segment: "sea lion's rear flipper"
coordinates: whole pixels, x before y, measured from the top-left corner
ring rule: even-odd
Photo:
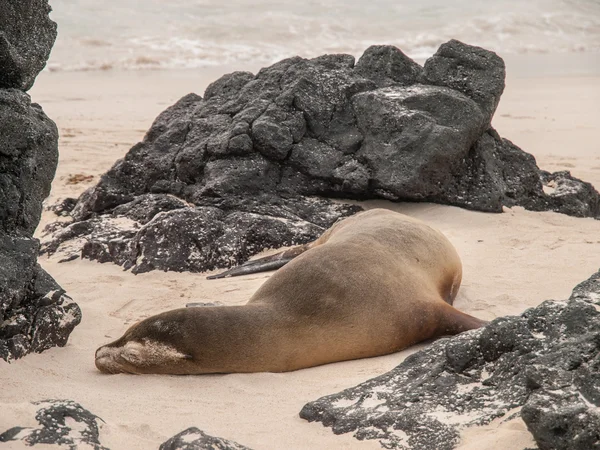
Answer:
[[[475,317],[462,312],[452,306],[445,303],[440,304],[441,312],[438,329],[436,334],[437,336],[454,335],[466,331],[482,327],[488,324],[489,322]]]
[[[311,244],[304,244],[269,256],[249,261],[239,266],[234,267],[226,271],[219,274],[208,276],[207,279],[217,279],[244,275],[268,271],[279,269],[296,257],[303,253],[311,247]]]

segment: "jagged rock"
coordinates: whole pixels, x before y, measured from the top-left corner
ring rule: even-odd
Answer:
[[[60,446],[67,446],[71,450],[76,450],[82,448],[88,448],[96,450],[109,450],[100,444],[97,419],[101,419],[85,409],[79,404],[69,400],[46,400],[33,403],[44,407],[38,410],[35,418],[41,426],[36,429],[25,427],[14,427],[0,434],[0,442],[23,441],[26,446],[33,446],[39,444],[52,444]],[[67,418],[71,419],[67,424]],[[73,421],[77,423],[75,427]]]
[[[202,431],[195,427],[190,427],[161,444],[158,450],[249,450],[249,448],[232,441],[221,438],[211,436],[206,434]]]
[[[449,42],[442,44],[436,53],[425,62],[423,76],[426,83],[441,86],[445,86],[458,91],[473,99],[480,107],[485,116],[485,120],[489,124],[499,102],[505,86],[505,65],[502,59],[494,53],[475,46],[468,46],[457,40],[450,40]]]
[[[44,113],[39,105],[32,103],[29,95],[15,89],[0,89],[0,172],[0,231],[31,236],[40,220],[43,200],[49,195],[51,183],[58,163],[58,132],[55,124]]]
[[[27,94],[17,89],[0,89],[0,358],[7,360],[17,359],[30,352],[40,352],[53,346],[64,346],[72,330],[81,320],[81,311],[58,285],[37,263],[39,243],[32,235],[40,220],[43,200],[48,196],[58,161],[58,132],[55,124],[44,113],[39,105],[33,103]],[[23,89],[31,85],[36,74],[43,66],[55,37],[55,25],[47,18],[49,8],[46,1],[0,2],[0,86],[15,85]],[[11,42],[15,47],[8,47]]]
[[[64,227],[57,231],[54,226],[54,240],[44,246],[41,252],[52,254],[60,250],[66,260],[80,256],[102,262],[113,261],[136,273],[146,272],[154,269],[198,272],[240,264],[251,256],[265,249],[302,244],[315,239],[339,218],[355,214],[360,208],[342,204],[336,204],[323,199],[272,199],[263,203],[258,199],[251,201],[229,199],[205,206],[192,206],[172,196],[165,194],[145,194],[115,208],[110,215],[103,215],[77,222],[60,224]],[[81,247],[72,243],[81,240]],[[63,243],[70,244],[63,248]]]
[[[364,77],[375,82],[378,87],[386,87],[392,85],[411,85],[416,83],[422,74],[423,68],[404,54],[401,50],[392,46],[384,45],[375,45],[368,48],[363,54],[356,64],[355,71]]]
[[[570,172],[566,171],[561,171],[553,173],[542,171],[542,179],[547,196],[546,194],[537,205],[531,205],[530,209],[549,210],[557,211],[578,217],[594,217],[598,218],[600,215],[600,198],[597,192],[591,184],[580,180],[571,176]]]
[[[81,319],[81,312],[77,304],[71,300],[49,274],[44,271],[36,262],[40,243],[35,239],[23,237],[0,236],[0,358],[8,361],[19,358],[30,352],[41,352],[54,346],[64,346],[71,332]]]
[[[51,10],[47,0],[26,0],[20,1],[0,0],[0,88],[15,88],[25,91],[31,88],[37,75],[45,66],[57,35],[57,25],[48,17]]]
[[[489,126],[504,86],[505,69],[502,59],[492,52],[453,40],[441,46],[437,53],[421,67],[393,46],[374,46],[367,49],[356,65],[351,55],[325,55],[310,60],[292,57],[260,70],[256,76],[248,72],[232,72],[208,86],[203,98],[191,93],[160,114],[144,138],[95,185],[81,195],[71,214],[81,232],[73,235],[93,242],[102,231],[96,226],[82,225],[91,220],[105,221],[125,205],[150,194],[167,194],[192,208],[228,204],[227,212],[254,212],[262,202],[271,217],[282,217],[276,212],[277,198],[286,199],[288,205],[305,203],[304,195],[360,199],[381,198],[399,201],[428,201],[499,213],[503,206],[519,205],[534,210],[551,210],[579,216],[600,216],[599,195],[590,185],[562,173],[548,174],[539,170],[533,157],[501,137]],[[201,256],[207,262],[200,266],[170,259],[169,252],[149,256],[154,260],[144,270],[155,268],[178,270],[205,270],[239,262],[263,249],[257,244],[242,255],[237,249],[242,244],[230,247],[229,257]],[[137,232],[121,238],[116,250],[98,246],[85,248],[82,255],[131,266],[131,251],[139,241]],[[178,227],[189,230],[196,213],[170,210],[175,206],[166,203],[163,210],[178,218],[169,232],[159,230],[157,236],[176,235]],[[206,252],[215,252],[213,244],[223,233],[216,225],[201,239]],[[65,234],[61,232],[46,244],[49,250],[65,242]],[[247,221],[241,220],[237,235],[246,235]]]
[[[569,321],[565,323],[568,331],[577,331],[582,337],[575,348],[562,349],[542,366],[533,366],[528,374],[534,389],[521,411],[523,419],[534,436],[540,450],[600,450],[600,327],[597,313],[600,309],[600,270],[587,280],[576,286],[572,293],[570,302],[574,304],[580,303],[591,314],[581,317],[575,309],[571,309]],[[558,334],[555,339],[561,339]]]
[[[378,439],[384,448],[417,449],[453,449],[458,444],[461,428],[485,424],[522,406],[522,417],[541,449],[595,449],[600,447],[600,271],[588,280],[576,287],[569,301],[548,301],[517,316],[498,318],[483,328],[438,341],[427,348],[412,355],[392,371],[354,387],[306,404],[299,415],[308,421],[320,421],[338,434],[352,432],[357,439]],[[515,418],[516,413],[505,418]]]
[[[356,154],[358,159],[370,170],[372,190],[392,199],[421,200],[438,199],[447,202],[452,195],[446,188],[452,184],[456,172],[472,146],[488,126],[477,104],[457,91],[446,88],[418,84],[407,87],[390,87],[354,95],[352,102],[357,116],[358,128],[365,139]]]

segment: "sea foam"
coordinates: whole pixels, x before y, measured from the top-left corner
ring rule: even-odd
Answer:
[[[311,57],[326,53],[348,53],[358,56],[371,44],[394,44],[414,59],[430,57],[442,43],[452,38],[491,49],[502,55],[510,54],[600,52],[600,3],[592,0],[533,0],[526,2],[503,0],[488,2],[429,0],[414,2],[388,0],[352,1],[332,0],[326,3],[309,0],[303,2],[258,0],[252,3],[241,0],[225,1],[148,0],[142,9],[136,0],[110,0],[100,3],[89,0],[54,0],[52,18],[59,23],[59,37],[48,66],[50,70],[96,70],[127,69],[140,70],[198,68],[222,65],[267,65],[283,58],[295,55]]]

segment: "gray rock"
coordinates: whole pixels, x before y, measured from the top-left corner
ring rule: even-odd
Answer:
[[[49,195],[51,183],[54,176],[58,160],[58,132],[55,124],[44,113],[39,105],[32,103],[28,95],[15,89],[0,89],[0,162],[0,231],[22,235],[32,235],[40,219],[42,208],[42,201]]]
[[[206,434],[202,431],[195,427],[190,427],[166,441],[159,448],[159,450],[249,450],[249,448],[232,441],[221,438],[211,436]]]
[[[425,83],[440,86],[445,86],[458,91],[473,99],[482,109],[487,124],[489,125],[504,89],[505,71],[504,60],[494,53],[479,47],[467,45],[457,40],[452,40],[441,45],[437,52],[427,60],[424,66],[423,78]]]
[[[43,112],[39,105],[32,104],[28,95],[16,89],[0,89],[0,202],[0,358],[7,360],[17,359],[30,352],[40,352],[53,346],[64,346],[70,333],[82,317],[78,307],[57,284],[36,262],[40,243],[31,237],[40,220],[43,199],[49,194],[58,159],[58,134],[56,126]]]
[[[522,407],[522,417],[541,449],[597,449],[600,445],[598,406],[600,402],[600,271],[588,280],[576,287],[569,301],[547,301],[517,317],[513,316],[496,319],[486,327],[441,340],[410,356],[392,371],[354,387],[306,404],[299,415],[308,421],[320,421],[337,434],[352,432],[357,439],[377,439],[384,448],[453,449],[459,442],[460,431],[466,427],[486,424],[497,418],[512,419],[519,413],[509,414],[514,408]]]
[[[36,262],[40,243],[34,238],[8,236],[0,234],[0,358],[8,361],[19,358],[30,352],[41,352],[54,346],[64,346],[71,332],[81,319],[81,312],[78,306],[53,279]]]
[[[39,244],[32,236],[40,220],[43,200],[48,196],[58,161],[58,131],[56,126],[24,91],[33,85],[35,77],[44,66],[56,37],[56,24],[49,19],[50,8],[46,0],[0,1],[0,275],[0,358],[8,361],[19,358],[30,352],[40,352],[54,346],[64,346],[72,330],[81,321],[81,310],[37,263]],[[56,210],[62,214],[71,207],[67,202]]]
[[[534,211],[551,210],[578,216],[600,216],[600,197],[592,186],[563,173],[550,174],[539,170],[533,157],[501,137],[489,126],[504,86],[504,62],[494,53],[456,41],[447,42],[422,68],[393,46],[374,46],[367,49],[356,65],[351,55],[324,55],[314,59],[290,58],[260,70],[256,75],[241,71],[226,75],[209,86],[203,98],[191,93],[161,114],[141,142],[102,176],[100,182],[81,195],[71,213],[75,223],[65,231],[56,225],[56,238],[45,243],[49,253],[70,239],[88,240],[82,255],[144,270],[199,270],[242,262],[264,246],[249,243],[247,215],[231,216],[232,212],[257,213],[261,202],[264,215],[284,218],[277,210],[283,202],[295,218],[303,215],[293,209],[307,203],[303,197],[318,196],[359,199],[380,198],[398,201],[427,201],[498,213],[505,206],[523,206]],[[134,219],[144,229],[121,236],[111,244],[96,244],[103,222],[109,231],[121,207],[132,208],[131,202],[150,194],[167,195],[177,199],[156,208],[170,214],[149,224]],[[261,221],[264,226],[289,227],[287,233],[275,232],[282,240],[265,239],[265,245],[281,246],[300,239],[295,222]],[[150,251],[151,239],[174,239],[177,233],[166,226],[182,229],[182,257],[173,257],[174,249]],[[192,211],[201,207],[215,207],[239,221],[237,226],[228,218],[226,228],[203,221],[209,210]],[[188,260],[194,239],[202,243],[197,265],[182,262]],[[217,255],[215,244],[227,230],[230,237],[224,237],[228,254]],[[335,210],[325,206],[320,210],[330,217]],[[172,211],[181,203],[193,210]],[[148,264],[138,262],[141,254],[148,256]],[[205,222],[206,231],[197,229]],[[222,213],[215,212],[218,223]],[[153,208],[147,216],[156,216]]]
[[[146,194],[114,209],[110,215],[102,215],[81,221],[61,224],[62,228],[53,228],[54,239],[43,246],[42,253],[52,254],[63,251],[63,243],[67,248],[64,259],[68,260],[80,256],[101,262],[113,262],[139,273],[157,269],[162,270],[201,272],[240,264],[253,255],[270,248],[307,243],[316,238],[339,218],[354,214],[359,208],[319,199],[279,199],[250,201],[231,197],[225,202],[205,202],[205,206],[191,206],[167,194]],[[76,239],[81,239],[82,247],[71,245]]]
[[[0,434],[0,444],[18,440],[22,441],[27,446],[42,444],[64,446],[71,450],[76,450],[82,448],[88,448],[96,450],[109,450],[99,443],[99,432],[97,420],[102,420],[84,408],[79,404],[69,400],[46,400],[33,403],[44,407],[39,409],[35,417],[39,424],[40,428],[16,427],[12,428]],[[74,420],[77,424],[77,428],[73,429],[71,424]],[[72,420],[67,424],[67,418]]]
[[[450,89],[418,84],[407,87],[390,87],[355,95],[352,101],[359,129],[364,137],[363,145],[356,155],[359,160],[364,161],[371,170],[372,186],[375,191],[385,192],[388,198],[411,200],[428,200],[445,196],[447,187],[453,183],[454,175],[462,164],[472,146],[487,127],[480,109],[476,103],[459,92]]]
[[[395,47],[387,45],[375,45],[368,48],[363,54],[356,65],[355,70],[366,78],[375,81],[378,87],[386,87],[391,85],[406,86],[414,84],[418,81],[422,74],[423,68],[408,57],[399,49]]]
[[[562,349],[545,366],[532,366],[529,376],[533,391],[521,411],[523,419],[534,436],[540,450],[600,450],[600,330],[597,313],[600,309],[600,271],[574,288],[570,301],[574,304],[579,304],[591,314],[581,317],[574,308],[569,311],[569,319],[564,326],[569,333],[577,332],[582,336],[575,348]]]
[[[2,0],[0,4],[0,88],[15,88],[25,91],[31,88],[37,75],[45,66],[57,35],[57,25],[48,17],[51,10],[47,0],[22,0],[18,1]]]
[[[600,197],[595,189],[591,184],[572,177],[569,171],[561,171],[553,173],[542,171],[542,181],[545,187],[548,192],[537,205],[532,205],[529,209],[550,210],[555,211],[578,217],[600,217]]]

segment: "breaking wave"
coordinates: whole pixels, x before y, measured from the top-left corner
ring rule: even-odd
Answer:
[[[251,4],[242,0],[229,1],[227,6],[213,0],[148,0],[142,12],[136,0],[124,0],[103,2],[104,9],[94,0],[54,0],[52,18],[59,23],[59,37],[48,65],[48,70],[108,70],[115,69],[138,70],[197,68],[226,65],[266,65],[293,55],[311,57],[326,53],[348,53],[358,56],[371,44],[393,44],[415,59],[424,59],[432,55],[441,43],[453,38],[505,54],[600,52],[600,2],[592,0],[546,0],[481,2],[482,7],[467,0],[407,2],[384,0],[371,0],[366,7],[363,2],[334,0],[325,5],[321,2],[308,0],[298,7],[297,2],[256,1]]]

